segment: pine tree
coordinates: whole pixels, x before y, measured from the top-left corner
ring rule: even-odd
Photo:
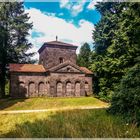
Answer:
[[[140,4],[138,3],[129,3],[125,9],[124,13],[123,11],[122,17],[126,16],[124,17],[126,18],[119,23],[121,27],[116,33],[121,35],[118,35],[118,40],[116,41],[115,39],[114,43],[110,49],[111,52],[110,55],[111,56],[115,53],[112,51],[116,49],[117,53],[121,51],[117,49],[118,45],[123,46],[122,52],[123,50],[124,54],[117,58],[120,61],[122,68],[124,72],[123,76],[119,85],[119,89],[114,93],[111,102],[111,106],[109,110],[111,113],[115,114],[119,114],[123,115],[128,122],[128,120],[139,125],[140,123],[140,111],[139,107],[140,101]]]
[[[98,87],[99,85],[99,93],[101,97],[106,98],[111,97],[112,93],[117,89],[121,79],[125,74],[128,69],[135,65],[135,63],[134,59],[140,55],[140,49],[139,45],[140,41],[140,4],[138,3],[113,3],[109,2],[111,3],[101,3],[97,5],[97,9],[99,10],[102,15],[101,21],[97,24],[95,30],[93,34],[93,36],[95,43],[95,50],[96,50],[95,54],[93,58],[93,63],[91,67],[96,74],[98,78],[99,82]]]
[[[113,95],[110,108],[108,110],[110,113],[115,114],[123,115],[126,120],[135,123],[139,125],[140,123],[140,106],[139,108],[140,102],[140,64],[136,64],[136,65],[129,69],[125,76],[122,78],[119,90],[114,94]]]
[[[84,43],[81,47],[80,49],[80,53],[78,55],[77,59],[77,63],[79,66],[83,66],[88,68],[90,64],[90,61],[91,51],[90,47],[88,43]]]
[[[28,42],[27,37],[29,35],[28,31],[32,28],[32,23],[29,23],[28,21],[29,19],[28,14],[25,13],[23,3],[15,2],[1,2],[0,5],[0,39],[1,37],[0,44],[0,88],[0,92],[2,97],[6,96],[5,95],[5,85],[8,67],[8,64],[11,63],[27,63],[32,61],[30,57],[34,55],[34,53],[27,53],[28,50],[32,47],[31,43]]]

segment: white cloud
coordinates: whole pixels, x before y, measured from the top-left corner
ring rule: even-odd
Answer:
[[[94,29],[94,25],[92,23],[85,20],[80,20],[79,23],[79,27],[78,27],[71,23],[64,20],[64,19],[56,17],[56,16],[49,15],[42,13],[40,10],[33,8],[30,9],[26,9],[26,12],[29,13],[30,18],[30,22],[33,22],[33,26],[32,33],[35,32],[40,34],[41,33],[43,35],[39,36],[31,37],[29,38],[32,43],[34,46],[34,50],[35,50],[39,49],[44,42],[55,40],[55,37],[57,34],[59,42],[60,41],[64,41],[68,43],[72,43],[72,44],[80,46],[85,42],[91,43],[93,41],[92,38],[92,30]],[[36,57],[38,57],[37,55]]]
[[[85,4],[85,0],[82,0],[82,2],[78,2],[75,4],[73,6],[71,10],[71,12],[73,16],[77,16],[80,12],[82,12]]]
[[[79,2],[71,2],[68,0],[60,0],[60,8],[64,8],[69,10],[71,12],[72,16],[77,16],[81,11],[82,13],[86,0],[83,0]]]
[[[96,2],[98,1],[94,0],[92,1],[91,1],[87,7],[88,8],[86,9],[93,10],[97,7],[94,6],[98,3]]]
[[[60,0],[60,6],[61,8],[65,8],[70,9],[72,5],[71,4],[70,2],[69,4],[69,0]]]
[[[44,12],[46,15],[51,16],[55,16],[57,14],[55,13]]]
[[[105,0],[92,0],[87,7],[88,10],[95,10],[96,7],[94,6],[98,3],[96,2],[105,2]]]

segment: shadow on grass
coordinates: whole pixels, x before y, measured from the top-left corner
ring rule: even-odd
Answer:
[[[44,118],[37,118],[33,121],[29,120],[30,119],[32,119],[31,116],[27,119],[25,119],[25,122],[20,124],[17,123],[15,127],[11,131],[4,135],[0,137],[7,137],[18,138],[16,137],[23,138],[83,138],[89,138],[102,137],[106,138],[110,137],[114,138],[115,137],[139,137],[140,135],[139,129],[132,126],[128,126],[124,125],[121,119],[117,117],[107,114],[105,110],[101,109],[99,110],[78,110],[68,111],[56,112],[49,115]]]
[[[13,99],[9,97],[10,98],[0,99],[0,110],[3,110],[10,107],[19,102],[24,102],[26,98],[21,98],[23,99],[19,98],[21,99]]]
[[[16,88],[14,93],[16,93],[11,96],[13,97],[10,97],[10,95],[5,96],[5,98],[1,99],[0,100],[0,110],[2,110],[14,105],[15,104],[19,102],[24,102],[24,100],[28,98],[26,98],[27,92],[27,90],[24,86],[22,82],[19,82],[18,78],[17,81],[18,88]]]

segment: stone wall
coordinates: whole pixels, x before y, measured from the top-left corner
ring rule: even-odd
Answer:
[[[46,97],[49,93],[48,92],[49,90],[47,86],[48,86],[49,82],[47,81],[48,77],[46,77],[44,73],[11,73],[10,80],[11,84],[9,85],[11,85],[10,90],[10,95],[13,97],[31,97],[42,96],[46,95]]]
[[[61,46],[62,47],[56,46],[47,46],[40,54],[39,60],[39,64],[41,64],[46,68],[50,68],[59,64],[60,64],[61,58],[63,62],[67,61],[71,61],[72,63],[76,64],[76,48],[69,47],[65,47]]]
[[[85,74],[67,73],[50,73],[49,75],[45,73],[11,73],[11,75],[10,82],[12,83],[10,89],[10,94],[13,98],[22,97],[33,97],[44,96],[61,97],[70,96],[68,97],[75,96],[85,96],[89,94],[92,94],[92,77],[90,76],[85,76]]]

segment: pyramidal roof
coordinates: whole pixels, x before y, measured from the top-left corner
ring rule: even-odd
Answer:
[[[49,45],[54,46],[59,46],[72,47],[76,47],[77,49],[78,46],[71,44],[59,41],[56,40],[56,41],[45,42],[42,46],[38,51],[39,53],[43,51],[47,45],[51,46]]]
[[[78,47],[72,44],[62,42],[58,41],[51,41],[49,42],[44,43],[47,44],[57,45],[68,46],[73,46]]]

